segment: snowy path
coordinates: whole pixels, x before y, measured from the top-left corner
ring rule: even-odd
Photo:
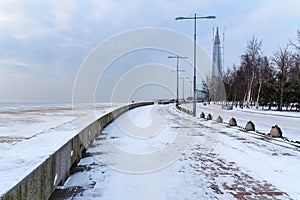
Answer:
[[[88,154],[79,164],[84,170],[74,174],[70,177],[62,188],[62,192],[68,190],[74,196],[67,198],[67,196],[61,199],[260,199],[300,199],[300,195],[298,166],[300,166],[300,152],[296,149],[283,147],[246,133],[217,124],[211,121],[201,120],[179,112],[173,105],[162,106],[157,105],[138,108],[130,111],[128,116],[122,115],[113,123],[108,126],[100,137],[95,140],[93,147],[89,149]],[[138,138],[136,130],[140,131],[148,127],[156,131],[147,138]],[[164,152],[167,148],[168,150],[151,160],[143,158],[156,152]],[[110,148],[110,144],[123,151],[117,152]],[[126,157],[127,153],[142,156],[142,157]],[[157,129],[150,127],[153,123],[161,126]],[[138,127],[130,123],[135,121],[139,123]],[[138,161],[139,158],[143,161],[147,161],[146,165]],[[157,124],[155,118],[162,122]],[[133,173],[136,168],[138,173]],[[160,161],[162,165],[157,165]],[[144,167],[145,171],[140,170]]]
[[[248,109],[242,109],[233,107],[233,110],[226,110],[222,109],[220,105],[216,105],[212,104],[204,106],[202,103],[197,103],[197,115],[198,117],[202,111],[206,114],[211,113],[215,119],[219,115],[223,117],[224,121],[227,122],[233,117],[236,118],[237,122],[239,126],[245,126],[247,122],[251,120],[255,124],[256,130],[265,133],[269,133],[272,126],[277,125],[281,128],[283,132],[283,136],[288,138],[290,140],[296,141],[300,141],[300,112],[291,112],[265,111],[253,109],[254,110]],[[181,106],[187,108],[192,109],[192,104],[182,104]]]

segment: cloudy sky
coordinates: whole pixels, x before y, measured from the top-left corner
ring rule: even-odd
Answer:
[[[262,41],[264,53],[269,57],[279,47],[288,43],[289,39],[295,39],[297,30],[300,29],[300,0],[253,0],[249,1],[243,0],[197,0],[175,1],[153,0],[149,1],[141,0],[133,0],[129,1],[115,0],[106,1],[102,0],[28,0],[24,1],[14,0],[0,0],[0,100],[64,101],[72,100],[73,83],[81,65],[91,50],[104,41],[120,33],[134,29],[146,27],[157,27],[171,29],[184,34],[189,37],[193,38],[193,21],[174,21],[175,17],[182,16],[190,16],[196,13],[203,16],[208,15],[216,15],[218,19],[197,21],[197,40],[210,56],[212,49],[212,28],[218,26],[221,34],[225,31],[225,67],[230,67],[234,64],[239,64],[239,58],[245,49],[246,43],[253,35]],[[170,59],[170,65],[175,65]]]

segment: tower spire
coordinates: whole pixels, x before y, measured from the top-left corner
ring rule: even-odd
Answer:
[[[219,35],[218,26],[217,28],[215,38],[215,44],[220,44],[220,39]]]
[[[222,68],[221,51],[221,44],[219,35],[218,26],[216,32],[216,33],[213,46],[213,58],[212,75],[214,77],[222,77]]]

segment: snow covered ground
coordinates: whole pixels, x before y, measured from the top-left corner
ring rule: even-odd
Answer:
[[[198,117],[202,111],[206,114],[211,113],[211,114],[215,120],[219,114],[224,120],[224,122],[229,122],[232,116],[237,120],[237,124],[240,126],[245,127],[246,123],[251,120],[255,125],[256,130],[265,133],[269,133],[272,126],[277,125],[281,128],[284,137],[286,137],[290,140],[296,141],[300,141],[300,112],[288,112],[284,111],[280,112],[276,111],[271,111],[255,109],[242,109],[234,107],[233,110],[226,110],[222,109],[221,105],[211,104],[207,104],[205,107],[203,103],[198,103],[196,109],[197,107],[197,115]],[[192,104],[181,104],[181,106],[192,110]]]
[[[21,103],[2,103],[0,109],[0,192],[0,196],[21,180],[44,161],[53,153],[78,133],[81,125],[84,127],[90,124],[94,119],[103,115],[119,105],[99,104],[94,108],[86,105],[82,105],[72,109],[72,104],[51,104]],[[88,117],[91,113],[95,114],[91,117]]]
[[[129,111],[129,117],[125,115],[120,116],[117,120],[105,128],[103,134],[96,139],[93,145],[88,151],[88,156],[81,160],[78,167],[83,169],[69,177],[64,186],[55,193],[62,199],[178,199],[300,199],[299,179],[300,153],[298,148],[287,145],[281,145],[275,141],[267,140],[259,136],[252,135],[234,128],[203,119],[196,118],[180,112],[172,105],[154,105],[139,108]],[[143,129],[149,127],[156,132],[148,137],[137,138],[138,132],[143,136]],[[154,128],[150,125],[154,123],[159,127]],[[154,119],[158,119],[162,123],[157,123]],[[121,151],[116,151],[113,146]]]

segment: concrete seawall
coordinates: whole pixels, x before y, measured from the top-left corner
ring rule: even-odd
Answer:
[[[69,171],[72,165],[77,162],[82,158],[82,154],[89,146],[96,136],[100,134],[103,128],[111,122],[116,118],[125,112],[131,109],[141,106],[149,105],[154,103],[148,102],[142,102],[144,103],[139,103],[127,105],[119,108],[111,112],[106,114],[93,122],[89,125],[80,131],[76,136],[72,138],[58,150],[50,156],[34,170],[29,174],[25,178],[12,188],[3,195],[0,199],[3,200],[20,200],[26,199],[31,200],[35,199],[42,200],[47,200],[55,189],[60,183],[64,182],[69,175]]]

